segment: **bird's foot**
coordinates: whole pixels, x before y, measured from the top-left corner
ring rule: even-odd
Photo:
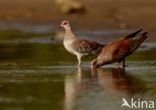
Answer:
[[[117,68],[121,68],[122,69],[126,67],[128,65],[125,65],[125,59],[123,59],[123,61],[118,62],[117,67]]]
[[[117,68],[121,68],[122,69],[126,67],[126,65],[118,64],[117,63]]]

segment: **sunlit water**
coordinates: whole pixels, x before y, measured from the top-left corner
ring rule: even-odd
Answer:
[[[128,58],[127,62],[127,66],[125,70],[115,68],[115,65],[110,65],[103,67],[99,69],[91,69],[89,63],[92,58],[85,58],[83,64],[82,68],[76,68],[76,63],[77,61],[75,57],[66,52],[62,45],[55,43],[44,43],[24,42],[26,43],[15,42],[11,43],[7,42],[2,42],[0,45],[0,110],[121,110],[122,98],[126,98],[128,100],[131,98],[150,101],[151,100],[156,101],[156,48],[155,44],[145,43],[138,51]],[[156,104],[155,107],[156,110]]]

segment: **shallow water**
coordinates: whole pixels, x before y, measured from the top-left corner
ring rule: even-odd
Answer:
[[[132,98],[149,101],[152,100],[156,101],[156,45],[153,43],[146,43],[141,46],[132,56],[128,57],[127,62],[128,67],[124,70],[115,68],[115,65],[109,65],[99,69],[91,69],[89,63],[92,58],[93,57],[85,58],[84,59],[82,68],[76,68],[76,58],[68,53],[61,44],[46,42],[1,42],[0,45],[0,104],[0,110],[96,110],[117,110],[121,109],[122,99],[123,97],[129,100]]]

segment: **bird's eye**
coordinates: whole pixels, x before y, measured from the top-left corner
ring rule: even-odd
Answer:
[[[69,23],[67,22],[63,22],[63,25],[67,25]]]

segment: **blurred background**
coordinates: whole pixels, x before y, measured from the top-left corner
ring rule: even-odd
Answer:
[[[70,20],[75,31],[97,31],[101,31],[108,30],[108,32],[113,30],[118,33],[122,30],[126,31],[128,30],[132,30],[136,29],[143,28],[149,31],[150,35],[148,41],[155,41],[156,39],[154,36],[155,35],[156,25],[154,24],[156,19],[156,15],[155,11],[156,9],[155,4],[156,6],[156,0],[116,0],[78,0],[11,0],[13,1],[7,0],[0,0],[0,31],[9,30],[13,30],[33,32],[41,33],[42,32],[47,33],[52,32],[56,33],[61,30],[59,26],[62,20]]]

